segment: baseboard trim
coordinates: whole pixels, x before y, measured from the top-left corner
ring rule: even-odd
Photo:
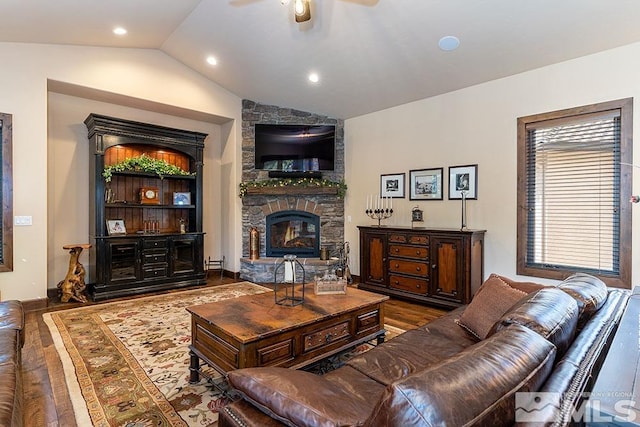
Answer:
[[[48,304],[49,298],[40,298],[38,299],[28,300],[22,301],[23,310],[26,312],[42,310],[47,308]]]

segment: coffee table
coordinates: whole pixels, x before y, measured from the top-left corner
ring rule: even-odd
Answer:
[[[315,295],[311,284],[305,290],[305,302],[295,307],[275,305],[273,292],[245,296],[196,306],[188,307],[192,321],[192,343],[190,347],[190,382],[200,381],[200,359],[222,374],[236,369],[248,367],[277,366],[298,369],[362,343],[376,339],[380,343],[384,341],[384,319],[383,304],[389,297],[349,287],[345,295]]]

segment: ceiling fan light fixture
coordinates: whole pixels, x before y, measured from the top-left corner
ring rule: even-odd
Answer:
[[[295,21],[299,23],[309,21],[311,18],[310,7],[309,0],[295,0],[294,9]]]

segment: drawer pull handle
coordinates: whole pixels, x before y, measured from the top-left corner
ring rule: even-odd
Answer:
[[[398,253],[399,251],[399,249],[397,248],[395,248],[395,252]]]
[[[417,256],[421,255],[421,251],[417,250],[416,253],[416,255],[419,255]]]
[[[397,262],[395,265],[395,268],[398,268],[399,266],[399,265]]]
[[[327,334],[325,337],[325,342],[328,343],[332,340],[333,337],[332,334]]]
[[[416,267],[416,271],[421,271],[421,267],[417,266],[419,267]]]
[[[420,289],[421,286],[418,284],[416,286],[417,289]]]
[[[395,282],[395,285],[399,285],[399,281],[397,279]]]

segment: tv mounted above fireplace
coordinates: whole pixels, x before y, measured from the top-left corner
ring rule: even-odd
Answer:
[[[335,125],[307,125],[255,124],[255,169],[270,171],[270,176],[274,177],[295,176],[320,176],[320,171],[333,171],[335,166],[335,149],[336,129]]]

